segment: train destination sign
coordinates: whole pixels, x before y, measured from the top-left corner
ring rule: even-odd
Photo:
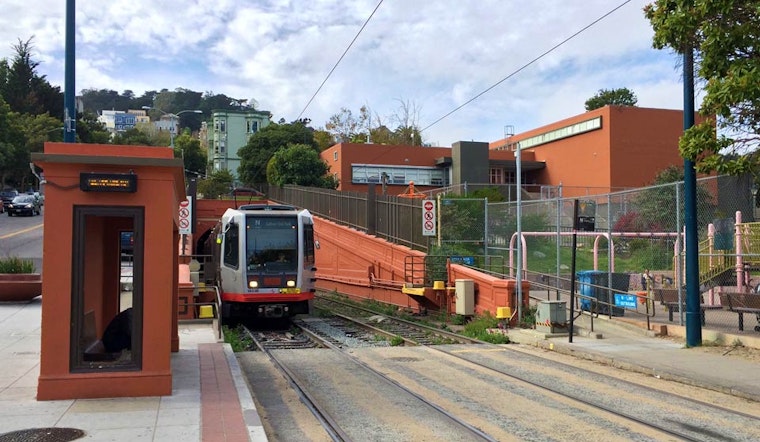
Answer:
[[[94,173],[82,172],[80,175],[80,190],[88,192],[125,192],[134,193],[137,189],[137,174],[103,173]]]

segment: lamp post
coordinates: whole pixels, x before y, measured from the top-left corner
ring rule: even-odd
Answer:
[[[200,114],[204,112],[198,109],[190,110],[183,110],[179,112],[175,113],[169,113],[164,111],[159,108],[148,106],[142,106],[142,109],[147,110],[155,109],[162,113],[162,115],[166,115],[170,117],[171,124],[170,125],[170,148],[174,149],[175,123],[175,119],[179,117],[180,114],[185,113],[195,113]]]

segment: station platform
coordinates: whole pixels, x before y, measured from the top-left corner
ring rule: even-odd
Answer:
[[[172,396],[122,398],[37,401],[36,396],[40,362],[41,296],[23,303],[0,303],[0,442],[38,440],[153,441],[226,441],[230,442],[267,441],[266,436],[248,388],[230,346],[217,341],[214,327],[211,322],[179,322],[180,351],[171,355],[173,387]],[[54,434],[64,429],[70,430],[69,435],[83,432],[84,436],[77,439],[60,437],[40,437],[52,429]]]

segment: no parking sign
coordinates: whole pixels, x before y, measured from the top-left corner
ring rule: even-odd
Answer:
[[[422,230],[423,236],[436,236],[436,206],[434,200],[422,200]]]

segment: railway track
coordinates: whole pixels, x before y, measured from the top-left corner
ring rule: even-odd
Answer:
[[[396,333],[407,342],[424,346],[429,350],[477,367],[493,376],[511,379],[548,392],[563,398],[598,410],[681,440],[699,441],[710,440],[755,440],[760,420],[757,416],[732,409],[724,408],[711,403],[692,399],[653,388],[588,371],[570,365],[552,362],[552,369],[560,373],[583,379],[594,379],[595,383],[624,392],[629,396],[648,398],[656,405],[645,409],[634,407],[608,394],[594,394],[593,390],[580,389],[561,379],[559,375],[548,375],[542,370],[525,370],[525,366],[547,366],[546,359],[537,356],[510,350],[508,346],[500,346],[477,341],[450,333],[395,318],[377,319],[378,314],[367,309],[328,298],[319,298],[319,305],[326,309],[336,309],[342,319],[353,321],[363,326],[374,319],[385,333]],[[440,345],[450,343],[440,341],[442,334],[447,341],[474,343],[499,352],[463,351],[461,345]],[[723,422],[735,422],[728,435],[715,430],[714,421]],[[700,415],[712,416],[706,421],[695,420],[693,413],[695,409],[700,410]],[[670,409],[676,404],[686,411],[674,414]],[[507,354],[508,358],[493,358],[493,354]]]
[[[397,403],[406,403],[405,408],[417,410],[413,415],[408,415],[408,422],[399,422],[395,419],[388,421],[386,411],[366,414],[360,418],[364,421],[370,421],[373,428],[382,430],[387,434],[380,439],[397,440],[407,439],[410,431],[422,434],[439,434],[449,440],[476,440],[493,441],[498,440],[476,428],[427,399],[406,388],[388,376],[372,368],[344,350],[342,341],[331,337],[317,327],[309,326],[308,321],[294,323],[299,327],[304,326],[304,334],[308,335],[309,339],[330,350],[327,359],[333,362],[329,364],[318,364],[328,373],[339,367],[356,380],[348,381],[344,375],[342,383],[350,382],[359,385],[370,385],[374,394],[390,397]],[[352,425],[353,431],[347,430],[341,422],[347,420],[345,416],[336,414],[331,408],[337,401],[328,399],[336,390],[336,385],[327,386],[327,391],[319,389],[320,383],[306,377],[315,375],[316,371],[296,372],[303,369],[303,364],[288,362],[286,355],[294,354],[283,350],[289,347],[280,344],[288,340],[274,339],[260,340],[263,334],[246,329],[250,338],[257,347],[287,380],[289,384],[296,392],[300,400],[309,410],[332,440],[337,441],[363,440],[367,438],[366,430],[368,424]],[[363,396],[352,399],[357,402],[356,410],[362,409],[361,403],[369,398]],[[325,358],[325,352],[320,350],[320,358]],[[412,426],[421,427],[415,430],[409,430]],[[273,346],[274,341],[280,342]]]

